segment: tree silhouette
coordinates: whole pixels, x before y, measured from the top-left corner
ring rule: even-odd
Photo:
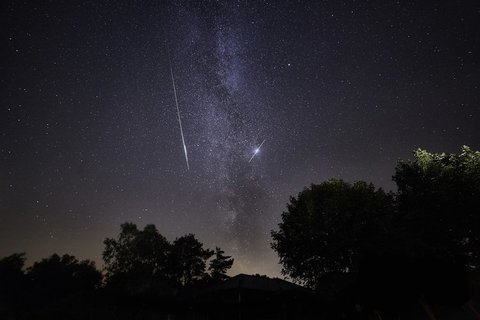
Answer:
[[[325,284],[325,275],[355,271],[355,286],[357,294],[366,305],[398,311],[421,298],[428,302],[459,305],[468,300],[467,269],[478,270],[480,261],[480,153],[464,146],[459,154],[432,153],[419,149],[415,151],[413,160],[398,162],[393,179],[399,188],[397,194],[386,194],[381,190],[363,182],[349,184],[339,180],[332,180],[310,187],[291,200],[282,216],[278,231],[272,231],[273,242],[272,247],[278,254],[283,267],[283,273],[312,287],[318,287],[320,278]]]
[[[404,241],[409,244],[408,250],[414,252],[418,255],[429,255],[438,258],[450,260],[459,255],[467,258],[468,267],[473,268],[480,266],[480,199],[480,152],[471,150],[468,146],[463,146],[460,154],[430,153],[424,150],[418,149],[414,154],[414,160],[400,162],[397,167],[393,178],[398,187],[398,206],[402,222],[409,235]]]
[[[144,229],[140,231],[135,224],[131,223],[122,223],[120,233],[116,239],[108,238],[104,241],[105,247],[103,254],[103,258],[105,262],[105,268],[107,272],[107,277],[117,274],[126,273],[139,269],[150,274],[157,274],[163,272],[166,266],[167,256],[170,250],[170,245],[166,238],[160,234],[154,225],[146,225]]]
[[[232,267],[234,260],[231,256],[225,256],[224,254],[225,252],[218,247],[215,248],[214,258],[210,261],[209,268],[211,279],[214,281],[222,281],[228,278],[226,274],[228,270]]]
[[[4,303],[10,303],[14,302],[13,300],[17,299],[23,294],[26,287],[26,279],[25,274],[23,270],[26,258],[25,257],[25,253],[16,253],[9,256],[5,257],[0,260],[0,306]]]
[[[47,297],[53,296],[60,297],[75,293],[76,294],[82,294],[92,292],[100,283],[102,276],[100,272],[95,267],[94,262],[87,260],[79,261],[73,256],[67,254],[61,256],[54,254],[48,258],[43,259],[39,262],[35,262],[32,267],[28,269],[28,277],[33,285],[33,290]]]
[[[185,286],[191,285],[198,281],[203,279],[207,276],[206,269],[207,260],[214,254],[212,250],[203,248],[203,244],[195,238],[194,234],[189,234],[176,239],[173,243],[169,259],[170,259],[170,273],[173,277],[180,285]]]
[[[160,234],[154,225],[148,225],[140,231],[134,223],[123,223],[120,232],[116,239],[108,238],[104,241],[105,247],[103,254],[105,265],[107,287],[114,291],[130,294],[167,294],[176,288],[191,286],[202,280],[206,280],[210,277],[206,267],[209,259],[213,256],[214,252],[208,248],[204,248],[202,243],[192,234],[185,235],[170,243],[165,237]],[[217,279],[224,278],[225,273],[233,263],[233,259],[227,260],[231,257],[222,256],[224,252],[218,248],[218,258],[213,264],[215,268],[210,270]]]
[[[108,238],[104,241],[105,247],[103,254],[103,258],[105,262],[106,278],[108,288],[119,293],[134,294],[152,294],[159,291],[163,291],[167,292],[170,290],[166,273],[166,269],[168,265],[167,259],[170,252],[171,246],[165,237],[160,234],[154,225],[146,225],[143,230],[139,230],[135,224],[131,223],[122,223],[120,233],[116,239]]]
[[[292,197],[287,207],[287,211],[282,214],[282,220],[277,231],[272,231],[273,242],[272,247],[278,254],[283,267],[282,272],[290,277],[311,287],[317,286],[321,277],[330,273],[346,273],[357,267],[360,254],[366,250],[371,250],[382,243],[378,240],[384,232],[385,217],[392,211],[393,197],[382,190],[364,182],[358,182],[350,184],[338,179],[332,179],[318,185],[314,185],[298,194],[296,198]]]

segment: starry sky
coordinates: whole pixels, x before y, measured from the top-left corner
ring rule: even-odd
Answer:
[[[277,255],[270,249],[270,229],[275,228],[290,197],[309,185],[337,176],[348,181],[367,180],[390,191],[395,188],[391,178],[397,160],[411,157],[411,152],[419,147],[434,151],[457,152],[463,143],[480,150],[480,5],[472,1],[237,1],[61,1],[1,1],[0,119],[0,257],[15,252],[26,252],[30,263],[55,252],[93,259],[101,266],[102,240],[117,235],[120,224],[128,220],[141,226],[151,222],[170,240],[187,233],[193,233],[209,247],[219,246],[236,259],[232,274],[240,272],[279,275]],[[169,67],[173,70],[190,169],[187,171]],[[265,140],[259,152],[248,162],[258,146]]]

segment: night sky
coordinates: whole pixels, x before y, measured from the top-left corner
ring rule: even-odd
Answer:
[[[130,221],[142,226],[152,222],[168,240],[192,232],[209,247],[219,246],[236,259],[231,274],[239,272],[278,275],[280,268],[276,254],[270,248],[270,230],[277,225],[290,195],[295,195],[306,186],[337,176],[348,181],[367,180],[388,190],[396,188],[391,180],[397,160],[411,157],[411,152],[420,146],[434,152],[458,152],[463,143],[480,150],[480,4],[466,1],[321,1],[62,1],[1,1],[0,124],[0,257],[16,252],[26,252],[30,263],[57,251],[95,260],[100,268],[104,238],[117,235],[121,222]],[[186,165],[169,66],[173,70],[190,169]],[[258,154],[249,162],[257,147],[265,140]]]

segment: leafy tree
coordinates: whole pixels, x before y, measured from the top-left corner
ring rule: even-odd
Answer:
[[[203,279],[208,275],[206,272],[206,264],[208,259],[214,255],[213,251],[208,249],[204,249],[202,243],[198,240],[197,240],[193,234],[189,234],[176,239],[173,243],[170,258],[169,256],[170,264],[170,274],[180,285],[185,286],[191,285],[198,281]]]
[[[0,260],[0,297],[2,297],[0,300],[4,301],[7,298],[12,298],[17,296],[22,293],[25,286],[25,274],[23,269],[25,264],[25,253],[16,253],[9,256],[5,257]]]
[[[393,202],[393,197],[382,190],[364,182],[358,182],[351,184],[335,178],[317,185],[312,184],[309,188],[300,192],[296,198],[292,197],[287,207],[287,211],[282,214],[282,220],[277,231],[272,231],[273,242],[272,247],[278,254],[283,267],[282,272],[296,281],[301,282],[311,287],[315,287],[322,276],[331,273],[346,273],[357,267],[360,256],[365,250],[373,250],[376,245],[381,244],[380,238],[384,231],[384,218],[392,210]]]
[[[215,250],[214,258],[210,261],[209,266],[210,275],[213,281],[222,281],[228,278],[226,274],[228,270],[232,267],[234,260],[231,256],[225,256],[224,254],[225,252],[218,247],[216,247]]]
[[[171,245],[164,236],[160,234],[154,225],[146,225],[143,230],[139,230],[135,224],[131,223],[122,223],[120,233],[116,239],[108,238],[104,241],[105,247],[103,254],[105,265],[107,284],[107,288],[116,292],[131,295],[142,295],[146,294],[155,295],[168,293],[170,290],[169,280],[166,275],[166,269],[168,265],[167,259],[171,249]]]
[[[24,277],[24,273],[23,269],[26,261],[25,253],[16,253],[9,256],[0,259],[0,280],[3,285],[4,286],[7,281],[13,281],[13,279]]]
[[[79,261],[73,256],[67,254],[61,256],[54,254],[48,258],[44,259],[39,262],[35,262],[33,266],[28,271],[28,276],[33,284],[34,290],[38,291],[44,294],[58,297],[74,293],[86,293],[94,290],[100,284],[102,277],[101,273],[95,268],[94,262],[87,260]]]
[[[431,153],[421,149],[415,151],[413,161],[401,161],[397,167],[393,178],[398,187],[398,205],[402,221],[410,243],[409,250],[419,255],[429,255],[447,260],[459,255],[467,257],[469,267],[474,268],[480,266],[480,152],[471,150],[468,146],[463,146],[459,154]]]
[[[107,277],[141,270],[151,275],[160,274],[165,270],[167,263],[167,256],[170,250],[170,244],[164,236],[160,234],[154,225],[147,225],[141,232],[134,223],[125,223],[121,225],[121,231],[117,239],[108,238],[104,241],[105,247],[103,254],[103,258],[105,262],[105,268],[107,272]]]
[[[148,225],[140,231],[134,223],[123,223],[119,234],[116,239],[108,238],[104,241],[105,247],[103,254],[108,286],[120,292],[135,294],[154,293],[159,293],[171,290],[178,286],[183,287],[192,285],[201,280],[206,280],[209,275],[206,268],[208,260],[214,255],[213,251],[203,247],[203,245],[192,233],[178,238],[172,243],[159,233],[154,225]],[[212,261],[214,267],[211,271],[215,277],[222,278],[227,269],[231,267],[234,260],[227,256],[223,256],[224,252],[217,248],[217,258]]]

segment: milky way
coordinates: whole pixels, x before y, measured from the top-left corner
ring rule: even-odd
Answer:
[[[246,13],[238,10],[245,10],[237,5],[217,5],[209,8],[210,12],[206,16],[198,11],[198,7],[182,6],[182,12],[175,21],[185,27],[170,31],[171,39],[189,39],[194,35],[192,42],[179,41],[175,47],[175,56],[184,64],[184,90],[189,93],[186,103],[189,107],[191,119],[198,119],[195,123],[195,132],[201,140],[198,144],[197,157],[201,158],[200,165],[205,176],[204,181],[217,199],[215,209],[220,215],[220,226],[224,226],[225,238],[237,256],[248,255],[253,252],[258,252],[258,246],[267,243],[268,230],[261,226],[270,218],[266,216],[266,198],[267,192],[264,181],[260,177],[263,169],[248,167],[245,158],[263,130],[258,130],[264,126],[257,116],[269,108],[265,91],[258,89],[259,84],[249,78],[249,73],[255,72],[256,65],[246,59],[254,54],[255,39],[249,36],[254,33],[251,27],[245,26]],[[197,49],[200,44],[203,50]],[[198,23],[189,23],[193,20]]]
[[[232,272],[279,274],[278,259],[270,248],[270,230],[276,226],[289,198],[309,185],[335,176],[349,181],[366,180],[387,189],[394,188],[391,178],[397,159],[408,158],[417,146],[436,152],[456,152],[463,143],[480,150],[479,120],[480,84],[480,12],[478,4],[459,3],[323,1],[105,1],[24,3],[17,1],[1,3],[2,34],[0,140],[0,256],[26,251],[30,262],[55,252],[94,259],[101,265],[102,239],[116,235],[122,222],[131,221],[141,226],[153,222],[168,240],[192,232],[209,247],[219,246],[236,258]],[[174,72],[179,109],[174,104],[170,64]],[[250,158],[263,141],[267,141],[251,162]],[[179,118],[181,122],[186,149],[179,134]],[[190,170],[186,170],[187,147]]]

